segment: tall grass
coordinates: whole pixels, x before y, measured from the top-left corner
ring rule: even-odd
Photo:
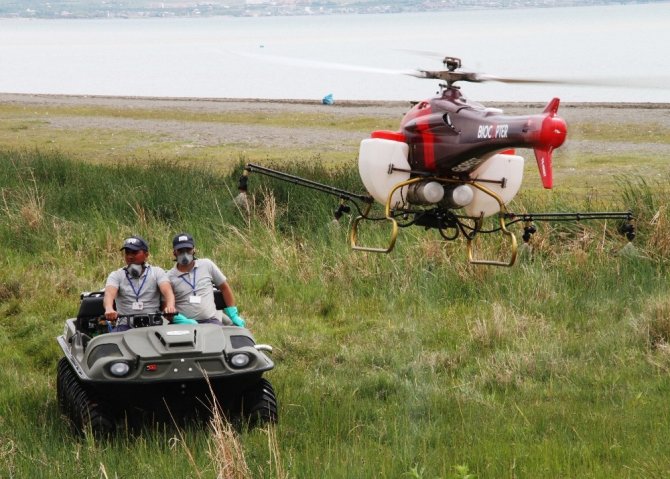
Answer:
[[[543,225],[513,269],[468,266],[463,242],[444,243],[436,233],[415,228],[402,230],[395,251],[388,256],[349,251],[346,220],[335,226],[330,219],[338,200],[252,175],[250,216],[233,203],[241,164],[229,175],[157,161],[148,165],[97,166],[74,161],[58,153],[0,150],[0,233],[4,258],[0,277],[0,477],[227,477],[226,464],[237,464],[239,477],[429,477],[665,477],[670,471],[667,449],[670,337],[668,218],[664,185],[633,181],[625,185],[621,202],[634,208],[639,238],[628,248],[613,224]],[[153,262],[168,267],[172,263],[170,237],[181,229],[194,233],[200,253],[217,261],[231,281],[242,313],[258,341],[273,344],[277,367],[268,374],[279,396],[280,422],[276,429],[235,432],[195,426],[184,431],[149,429],[138,434],[124,433],[103,443],[73,438],[58,414],[55,397],[55,366],[61,354],[54,338],[77,309],[78,292],[101,287],[107,274],[122,262],[118,250],[123,236],[138,232],[149,240]],[[354,169],[328,170],[292,164],[291,172],[354,191],[362,191]],[[586,199],[554,195],[549,205],[522,194],[514,209],[584,210],[595,206]],[[480,244],[482,254],[496,254],[496,236]],[[238,448],[236,459],[222,462],[221,446]],[[370,231],[370,241],[387,242],[387,230]]]

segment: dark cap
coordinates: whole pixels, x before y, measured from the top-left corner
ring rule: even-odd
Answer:
[[[132,236],[125,239],[121,250],[129,249],[134,251],[138,251],[142,250],[148,252],[149,247],[147,242],[143,238],[139,236]]]
[[[176,250],[187,248],[191,249],[195,247],[194,239],[190,234],[183,232],[185,233],[180,233],[176,235],[173,239],[173,249]]]

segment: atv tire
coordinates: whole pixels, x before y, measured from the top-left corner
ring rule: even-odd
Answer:
[[[242,395],[241,414],[241,418],[245,421],[249,428],[253,428],[259,426],[270,423],[274,424],[278,422],[278,409],[276,395],[270,382],[264,378],[261,378],[252,386],[247,389]]]
[[[106,437],[114,433],[115,429],[115,422],[113,417],[102,402],[83,386],[72,369],[67,359],[63,356],[58,365],[57,388],[57,395],[59,408],[68,418],[75,432],[82,435],[90,430],[95,437],[99,438]]]
[[[67,415],[68,413],[67,408],[67,404],[64,391],[65,387],[64,383],[67,377],[67,371],[70,367],[67,359],[64,357],[59,360],[57,371],[57,382],[56,386],[57,390],[57,400],[60,413]]]

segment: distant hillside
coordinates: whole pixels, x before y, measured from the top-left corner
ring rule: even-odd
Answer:
[[[521,8],[577,6],[620,4],[658,3],[664,0],[497,0],[430,0],[419,2],[412,0],[276,0],[272,1],[260,0],[212,0],[208,1],[178,0],[136,0],[132,2],[113,0],[70,1],[64,0],[32,0],[10,1],[0,0],[0,17],[47,18],[126,18],[149,17],[202,16],[276,16],[344,14],[393,13],[424,11],[440,11],[452,9],[491,8]]]

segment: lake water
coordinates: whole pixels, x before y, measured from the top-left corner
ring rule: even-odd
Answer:
[[[502,76],[527,76],[557,78],[589,78],[653,84],[655,88],[596,88],[588,86],[524,86],[493,83],[462,85],[468,97],[483,101],[547,101],[555,95],[568,102],[595,101],[670,102],[670,2],[652,4],[617,6],[459,11],[431,13],[251,18],[212,17],[208,18],[64,20],[0,19],[0,92],[144,96],[319,99],[329,92],[337,99],[414,100],[431,96],[438,88],[438,82],[397,75],[344,70],[322,66],[277,61],[278,57],[397,70],[441,68],[440,55],[459,56],[467,69]]]

